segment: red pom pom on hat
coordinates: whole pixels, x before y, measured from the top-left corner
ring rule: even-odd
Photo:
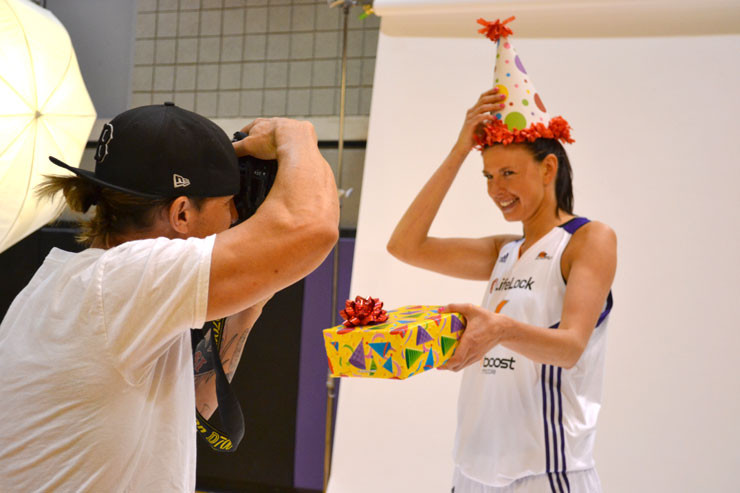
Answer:
[[[476,22],[484,27],[478,30],[479,33],[483,34],[491,40],[491,41],[496,42],[502,37],[506,37],[514,33],[506,24],[516,19],[513,16],[503,21],[497,20],[493,22],[487,21],[481,17]]]
[[[570,134],[571,127],[565,119],[559,116],[552,118],[547,126],[540,122],[533,123],[527,128],[510,130],[505,123],[498,119],[495,119],[490,123],[482,127],[482,132],[474,136],[477,143],[476,148],[480,150],[495,144],[500,144],[507,145],[512,143],[533,142],[539,138],[556,139],[564,143],[572,143],[576,141],[572,138]]]

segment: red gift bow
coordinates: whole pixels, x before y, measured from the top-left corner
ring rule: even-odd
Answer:
[[[357,296],[354,301],[348,300],[345,303],[345,309],[340,311],[340,315],[345,319],[344,326],[351,327],[370,325],[387,321],[388,316],[385,310],[382,310],[383,304],[378,298],[367,297],[367,299]]]

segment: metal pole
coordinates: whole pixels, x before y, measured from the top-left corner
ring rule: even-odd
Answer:
[[[344,139],[344,129],[346,85],[347,51],[348,24],[349,12],[351,3],[347,0],[343,7],[343,14],[344,18],[343,29],[340,100],[337,169],[337,179],[339,190],[340,219],[345,192],[342,187],[342,170]],[[326,493],[331,467],[333,425],[333,411],[335,396],[335,379],[327,372],[327,397],[325,445],[323,491]],[[333,252],[333,271],[331,305],[331,316],[332,326],[338,324],[337,309],[338,279],[339,263],[339,241],[336,242]]]

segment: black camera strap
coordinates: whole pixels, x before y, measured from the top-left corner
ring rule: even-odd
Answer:
[[[220,357],[220,350],[226,319],[223,319],[207,322],[201,330],[204,335],[210,330],[213,343],[213,350],[205,353],[215,373],[215,382],[219,416],[224,432],[209,423],[196,409],[196,425],[198,433],[215,452],[231,452],[235,451],[244,435],[244,420],[242,410],[238,400],[225,374]]]
[[[212,425],[196,410],[196,424],[198,433],[209,445],[214,450],[220,452],[233,452],[238,446],[244,434],[244,420],[240,404],[225,374],[220,357],[220,350],[226,318],[206,323],[200,331],[193,331],[193,347],[195,352],[196,340],[195,336],[202,337],[210,330],[213,343],[213,350],[204,352],[209,364],[214,370],[219,417],[224,430],[222,431]],[[278,165],[276,160],[260,160],[251,156],[245,156],[238,159],[240,174],[240,192],[233,198],[239,217],[239,223],[251,217],[266,197],[275,179]],[[240,132],[235,132],[232,142],[246,138],[247,134]]]

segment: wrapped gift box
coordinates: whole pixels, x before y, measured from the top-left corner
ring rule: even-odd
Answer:
[[[448,360],[453,354],[466,323],[464,317],[460,313],[440,312],[440,306],[407,306],[387,312],[388,320],[380,324],[351,327],[342,325],[323,330],[324,341],[332,376],[338,377],[343,376],[403,379],[439,366]]]

